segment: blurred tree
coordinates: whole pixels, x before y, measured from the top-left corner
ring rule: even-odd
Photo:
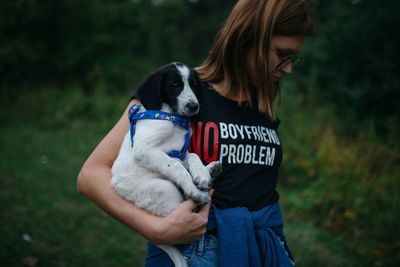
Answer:
[[[198,65],[205,57],[215,34],[236,0],[215,1],[211,0],[105,0],[95,1],[73,0],[49,1],[20,0],[4,2],[0,8],[0,85],[5,88],[26,84],[32,86],[49,83],[66,84],[77,81],[87,93],[100,82],[104,83],[106,88],[124,90],[139,82],[145,74],[158,66],[174,60],[183,61],[191,65]],[[388,0],[383,3],[372,0],[310,0],[317,31],[314,38],[303,50],[307,60],[295,78],[304,92],[313,92],[321,99],[340,107],[348,113],[363,117],[382,116],[399,113],[397,100],[400,96],[400,78],[396,66],[400,58],[397,49],[400,45],[399,26],[396,17],[399,12],[400,1]]]
[[[31,79],[45,73],[49,76],[54,75],[54,61],[52,57],[60,46],[59,41],[60,32],[56,30],[59,22],[58,18],[59,3],[52,1],[43,1],[39,2],[33,1],[8,1],[1,4],[0,11],[0,74],[1,82],[7,81],[12,83]]]
[[[195,66],[205,57],[212,38],[234,1],[182,0],[150,1],[146,0],[92,1],[75,0],[51,1],[20,0],[4,3],[0,8],[0,77],[3,88],[14,87],[22,84],[37,85],[48,83],[67,84],[77,81],[86,92],[90,92],[98,81],[106,82],[107,87],[118,88],[128,88],[155,67],[173,60],[183,61]]]
[[[400,44],[400,26],[397,20],[397,16],[400,11],[400,1],[390,0],[383,2],[371,0],[313,0],[311,4],[317,30],[313,41],[309,43],[304,52],[305,57],[308,61],[299,73],[298,77],[304,90],[314,90],[318,97],[339,107],[338,111],[342,110],[348,114],[354,114],[359,117],[364,118],[376,116],[400,115],[397,100],[400,96],[400,74],[396,66],[400,60],[400,54],[396,52]],[[342,111],[341,115],[346,115]]]

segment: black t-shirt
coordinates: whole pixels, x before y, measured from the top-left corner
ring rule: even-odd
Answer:
[[[222,164],[222,173],[214,180],[213,187],[215,191],[213,197],[213,203],[220,209],[235,207],[246,207],[252,210],[257,210],[278,200],[279,196],[276,190],[278,175],[278,170],[282,160],[282,148],[276,131],[280,120],[273,121],[264,113],[262,113],[246,104],[240,105],[235,101],[223,97],[210,87],[208,83],[203,82],[201,92],[199,93],[200,111],[198,115],[192,118],[192,134],[190,150],[199,155],[205,165],[218,159]]]

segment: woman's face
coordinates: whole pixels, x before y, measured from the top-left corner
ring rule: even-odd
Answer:
[[[274,81],[278,81],[282,77],[292,72],[293,65],[298,58],[297,54],[298,54],[302,46],[304,41],[304,37],[294,36],[288,36],[274,35],[271,40],[271,48],[269,52],[269,68],[272,72],[272,77]]]
[[[290,74],[292,71],[293,65],[297,58],[297,54],[300,50],[302,46],[304,41],[304,37],[294,36],[288,36],[274,35],[271,40],[271,48],[268,55],[269,59],[268,66],[271,71],[272,79],[277,82],[281,78],[285,75]],[[250,50],[247,58],[248,66],[253,84],[255,84],[257,72],[255,62],[255,50],[254,48]]]

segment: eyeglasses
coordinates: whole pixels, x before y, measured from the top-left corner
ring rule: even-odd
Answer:
[[[276,68],[278,69],[283,67],[286,66],[291,63],[293,64],[297,64],[301,62],[302,62],[302,57],[296,54],[287,55],[283,55],[274,49],[270,49],[274,52],[281,62],[278,64]]]

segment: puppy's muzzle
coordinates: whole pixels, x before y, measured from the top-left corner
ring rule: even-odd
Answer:
[[[188,113],[193,114],[197,114],[199,109],[199,104],[195,102],[191,102],[189,103],[185,106],[185,110],[186,109]]]

